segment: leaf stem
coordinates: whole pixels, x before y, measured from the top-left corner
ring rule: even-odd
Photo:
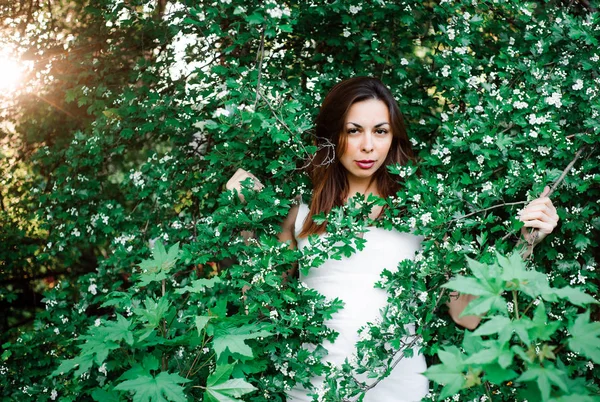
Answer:
[[[517,291],[515,290],[512,291],[513,297],[513,298],[515,314],[517,320],[520,319],[519,315],[518,302]]]

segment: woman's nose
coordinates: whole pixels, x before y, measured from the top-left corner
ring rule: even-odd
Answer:
[[[365,133],[363,137],[362,150],[363,152],[367,152],[368,153],[372,151],[373,151],[373,146],[372,135],[369,133]]]

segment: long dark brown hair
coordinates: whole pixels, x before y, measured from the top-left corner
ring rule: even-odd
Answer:
[[[404,164],[415,158],[406,131],[404,121],[396,101],[389,90],[380,80],[370,77],[356,77],[343,81],[334,86],[325,98],[315,121],[315,141],[318,149],[308,168],[308,173],[313,185],[313,192],[308,216],[304,223],[299,236],[305,237],[311,234],[320,234],[326,230],[326,222],[319,225],[313,221],[312,216],[322,212],[329,213],[333,207],[343,205],[348,195],[349,187],[346,170],[340,162],[340,158],[346,150],[347,137],[344,128],[346,118],[350,108],[355,103],[370,99],[379,100],[386,104],[389,112],[391,130],[393,137],[391,146],[384,164],[374,174],[372,180],[376,181],[377,190],[380,196],[387,197],[395,194],[399,188],[399,182],[389,172],[386,167],[391,164]]]

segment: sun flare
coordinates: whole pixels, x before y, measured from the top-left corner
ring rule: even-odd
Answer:
[[[8,93],[14,91],[18,87],[22,77],[23,69],[22,65],[16,61],[4,56],[0,55],[0,96],[5,95]]]

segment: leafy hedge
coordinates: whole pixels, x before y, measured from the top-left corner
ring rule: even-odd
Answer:
[[[406,323],[416,322],[419,343],[428,360],[432,399],[473,400],[590,401],[599,399],[599,341],[597,268],[600,219],[598,47],[600,17],[595,2],[445,1],[332,1],[324,3],[227,0],[222,2],[76,1],[32,5],[31,11],[3,23],[41,74],[31,76],[31,89],[23,88],[2,113],[11,124],[2,129],[1,200],[0,300],[6,312],[0,368],[0,394],[7,400],[258,400],[284,400],[284,390],[317,374],[328,375],[328,387],[318,392],[322,401],[357,400],[403,355],[399,341]],[[404,261],[386,271],[379,283],[391,296],[379,322],[365,324],[354,356],[340,368],[320,365],[325,349],[305,350],[301,344],[336,338],[325,321],[343,306],[339,300],[328,300],[294,280],[284,282],[281,275],[297,260],[306,269],[361,248],[362,214],[375,199],[332,210],[328,238],[301,253],[277,242],[275,235],[295,196],[310,198],[310,185],[301,168],[313,152],[311,122],[325,93],[340,79],[358,75],[378,76],[390,87],[400,103],[419,162],[415,165],[389,167],[403,184],[380,225],[425,236],[415,261]],[[554,182],[553,200],[562,221],[525,263],[516,244],[522,223],[515,218],[519,208]],[[447,288],[481,296],[469,307],[472,313],[488,313],[480,327],[472,333],[454,325],[446,314]],[[254,172],[266,186],[260,194],[245,189],[246,204],[222,188],[238,166]],[[31,325],[13,329],[34,313],[20,304],[30,294],[44,291],[43,304]],[[244,241],[243,230],[257,233],[256,240]],[[356,380],[360,372],[371,377],[366,383]],[[32,18],[45,24],[24,24]]]

